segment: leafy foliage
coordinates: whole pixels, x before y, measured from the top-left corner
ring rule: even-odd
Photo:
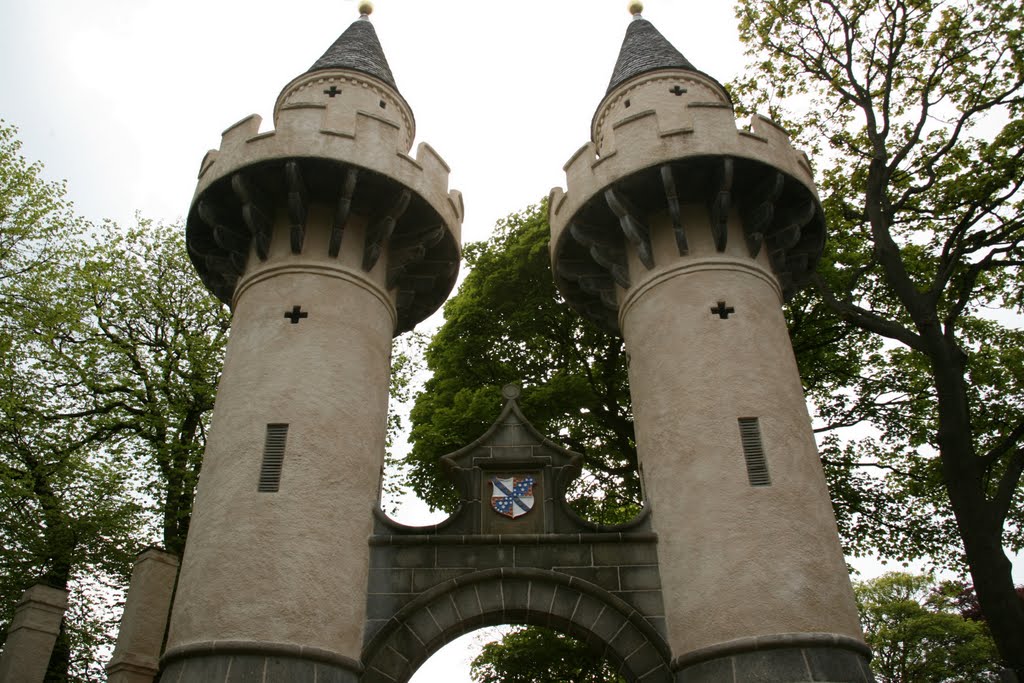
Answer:
[[[47,182],[41,178],[42,164],[30,163],[20,155],[21,142],[16,139],[16,129],[0,119],[0,287],[4,291],[0,296],[0,306],[15,307],[19,304],[7,289],[8,284],[15,279],[57,259],[65,239],[81,233],[85,226],[83,221],[74,214],[71,204],[65,198],[64,184]]]
[[[963,588],[952,584],[935,585],[931,577],[897,573],[888,573],[876,579],[855,585],[855,591],[867,641],[874,653],[872,668],[879,683],[961,683],[999,681],[995,646],[984,623],[967,618],[959,612],[958,598]]]
[[[0,125],[0,355],[0,632],[4,633],[22,590],[40,580],[71,591],[69,608],[47,675],[56,680],[104,680],[100,655],[109,650],[115,619],[110,601],[126,586],[132,560],[142,545],[159,540],[177,553],[183,546],[200,459],[222,357],[228,318],[223,306],[200,288],[187,258],[181,231],[142,221],[129,231],[110,224],[97,229],[76,218],[61,185],[44,182],[39,164],[29,164],[21,157],[13,129]],[[164,533],[153,534],[154,519]]]
[[[1003,544],[1017,551],[1024,546],[1021,476],[1024,471],[1024,364],[1020,355],[1021,265],[1024,261],[1024,124],[1024,9],[1019,3],[1000,0],[934,2],[930,0],[740,0],[736,13],[755,68],[733,88],[735,93],[787,123],[825,166],[820,182],[832,243],[815,281],[814,295],[846,324],[874,336],[847,377],[827,390],[810,393],[826,424],[870,424],[869,437],[828,440],[822,456],[845,508],[839,511],[849,549],[857,553],[876,552],[905,559],[929,556],[942,565],[968,567],[1003,660],[1024,675],[1024,610],[1017,601]]]
[[[88,432],[118,464],[136,467],[142,492],[153,499],[162,525],[161,543],[171,552],[182,552],[208,424],[213,405],[229,323],[228,311],[197,282],[188,259],[180,229],[143,222],[128,231],[113,225],[102,226],[91,240],[69,244],[61,261],[44,277],[30,283],[25,298],[37,316],[31,335],[36,364],[54,386],[51,409],[44,419],[73,423]]]
[[[56,268],[70,241],[84,239],[86,224],[75,217],[61,185],[41,179],[42,165],[28,163],[21,155],[14,129],[0,123],[0,631],[5,639],[15,603],[24,589],[39,580],[66,589],[77,576],[90,576],[99,581],[123,582],[137,546],[141,507],[129,492],[130,474],[94,457],[97,439],[87,426],[53,418],[64,383],[49,375],[38,356],[41,320],[52,314],[49,308],[36,306],[33,297],[37,284],[55,279]],[[75,638],[65,629],[51,669],[59,675],[89,670],[73,659],[69,642]]]
[[[464,255],[471,269],[457,294],[444,305],[445,321],[426,350],[427,367],[433,374],[417,398],[411,413],[410,481],[414,490],[435,508],[452,509],[457,502],[454,489],[442,476],[438,458],[468,444],[484,433],[501,411],[501,386],[515,382],[523,384],[521,406],[535,427],[583,455],[586,473],[575,493],[577,508],[594,521],[613,523],[632,518],[641,502],[626,373],[626,359],[621,340],[602,332],[564,305],[553,286],[548,253],[549,228],[545,203],[500,220],[491,240],[466,245]]]
[[[392,342],[385,465],[381,487],[381,504],[383,509],[392,514],[397,513],[401,497],[408,491],[405,482],[409,469],[404,460],[404,453],[400,452],[408,443],[397,443],[397,438],[407,433],[406,426],[414,397],[422,388],[425,369],[424,352],[430,337],[420,332],[411,332],[396,338]]]
[[[594,654],[586,644],[553,630],[542,627],[520,627],[505,635],[501,641],[486,644],[471,664],[471,677],[478,683],[624,683],[625,679],[618,675],[610,664]]]

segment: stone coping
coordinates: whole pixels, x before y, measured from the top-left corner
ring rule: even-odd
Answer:
[[[177,567],[180,563],[180,556],[167,550],[160,546],[156,545],[150,545],[141,550],[135,557],[135,563],[144,560],[150,560],[162,562]]]
[[[865,641],[848,636],[831,633],[784,633],[743,638],[725,642],[690,652],[672,660],[671,670],[676,671],[709,660],[748,652],[787,648],[828,647],[850,650],[869,659],[873,656]]]
[[[361,663],[349,657],[324,649],[287,643],[273,643],[256,641],[224,640],[189,644],[169,649],[161,659],[161,667],[166,668],[168,664],[181,659],[206,656],[233,655],[252,655],[286,657],[316,661],[347,669],[359,674],[364,671]]]
[[[374,546],[403,545],[487,545],[562,544],[619,543],[658,543],[658,535],[654,532],[606,532],[602,533],[578,533],[522,534],[488,534],[454,535],[429,534],[417,535],[374,535],[369,538],[369,545]]]

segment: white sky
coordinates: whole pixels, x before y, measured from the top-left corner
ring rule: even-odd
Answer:
[[[251,113],[260,113],[269,128],[273,104],[283,85],[307,69],[358,15],[352,0],[89,0],[0,0],[0,118],[18,127],[25,157],[44,161],[48,179],[65,179],[78,212],[95,221],[109,218],[128,225],[136,214],[167,222],[180,222],[188,209],[203,153],[219,145],[221,131]],[[486,239],[496,220],[539,200],[555,185],[564,185],[563,163],[588,139],[591,117],[605,90],[629,19],[625,0],[554,0],[532,3],[506,1],[443,3],[427,0],[378,0],[372,19],[398,85],[417,118],[417,141],[428,141],[452,167],[450,186],[463,192],[466,204],[463,241]],[[647,0],[644,14],[696,67],[726,83],[739,73],[744,63],[731,1]],[[414,683],[466,681],[471,645],[459,640],[421,669]]]
[[[251,113],[260,113],[269,128],[273,103],[284,84],[307,69],[357,16],[355,1],[296,0],[286,3],[263,0],[38,0],[0,0],[0,117],[19,127],[26,157],[44,161],[48,177],[66,179],[77,210],[90,218],[130,222],[136,210],[151,218],[175,222],[187,212],[202,154],[219,145],[221,131]],[[484,239],[497,219],[540,199],[554,185],[564,185],[563,163],[588,139],[590,119],[606,88],[629,17],[625,0],[555,0],[545,3],[503,2],[438,3],[427,0],[378,0],[372,19],[402,94],[415,111],[418,141],[428,141],[452,167],[450,185],[465,193],[464,241]],[[738,73],[742,60],[730,3],[649,0],[645,14],[695,65],[725,82]]]

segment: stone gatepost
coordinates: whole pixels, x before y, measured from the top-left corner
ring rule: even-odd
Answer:
[[[18,603],[4,646],[3,654],[0,658],[0,681],[7,683],[41,683],[44,679],[51,655],[67,605],[68,591],[40,583],[32,586],[25,591]]]
[[[154,547],[142,551],[135,561],[115,649],[107,670],[109,683],[149,683],[154,680],[159,670],[159,662],[166,630],[179,563],[177,556]]]

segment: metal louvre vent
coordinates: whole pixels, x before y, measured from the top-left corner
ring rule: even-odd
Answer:
[[[258,492],[277,492],[279,488],[288,429],[288,424],[267,424],[265,444],[258,486]]]
[[[758,418],[738,418],[741,440],[747,467],[748,479],[751,486],[771,486],[771,481],[768,470],[767,463],[760,432]]]

